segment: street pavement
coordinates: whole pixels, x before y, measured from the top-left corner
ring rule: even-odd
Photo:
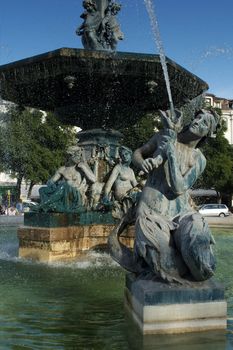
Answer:
[[[233,215],[232,212],[229,216],[223,217],[209,217],[205,216],[205,218],[208,223],[210,227],[220,227],[232,229],[232,233],[233,231]]]

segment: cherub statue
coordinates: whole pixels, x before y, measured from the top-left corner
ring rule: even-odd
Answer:
[[[83,0],[83,6],[86,10],[80,17],[84,20],[81,26],[77,27],[76,34],[82,37],[82,42],[85,49],[100,50],[116,50],[117,43],[119,40],[123,40],[124,35],[121,31],[118,23],[116,19],[116,16],[122,6],[110,0],[106,1],[102,10],[98,8],[97,4],[95,0]]]
[[[102,46],[99,40],[99,35],[100,27],[102,20],[101,14],[100,13],[97,8],[97,6],[95,0],[84,0],[83,2],[83,6],[86,10],[80,17],[84,19],[84,21],[82,25],[77,28],[76,33],[77,35],[82,36],[82,42],[85,49],[90,49],[97,50],[102,49]]]
[[[104,41],[106,42],[107,48],[111,49],[111,50],[115,51],[117,46],[118,41],[124,39],[124,35],[121,30],[118,22],[116,18],[116,16],[120,10],[121,9],[121,5],[117,3],[110,3],[107,8],[105,14],[105,16],[103,20],[102,25],[104,28]]]

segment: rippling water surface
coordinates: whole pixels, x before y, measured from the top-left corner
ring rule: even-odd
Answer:
[[[218,262],[217,278],[226,284],[226,295],[228,302],[228,311],[229,319],[227,335],[217,332],[201,333],[189,335],[167,336],[147,336],[143,338],[131,322],[125,318],[123,303],[124,279],[125,272],[119,267],[105,254],[91,253],[88,258],[80,262],[47,264],[34,263],[18,259],[18,245],[16,228],[0,228],[0,349],[24,350],[29,349],[82,349],[104,350],[119,349],[141,349],[150,350],[154,349],[195,350],[203,349],[208,350],[233,349],[233,267],[232,263],[233,241],[233,233],[229,231],[215,232],[215,237],[217,242],[216,251]]]

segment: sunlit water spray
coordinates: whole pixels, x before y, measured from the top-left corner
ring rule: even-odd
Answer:
[[[224,56],[231,59],[233,58],[233,48],[227,45],[224,45],[220,47],[214,46],[212,46],[208,48],[202,53],[201,58],[202,60],[206,59],[210,57],[213,57]]]
[[[191,69],[195,71],[200,65],[204,63],[208,60],[217,58],[219,59],[223,58],[225,59],[232,60],[233,58],[233,47],[227,44],[224,44],[220,46],[211,46],[204,49],[203,51],[199,52],[193,50],[191,53],[192,57],[192,59],[187,59],[186,63],[190,68]]]
[[[167,66],[166,62],[166,58],[163,45],[161,38],[160,33],[158,22],[156,15],[155,8],[154,4],[152,0],[144,0],[145,5],[149,16],[153,34],[156,46],[159,52],[160,60],[162,67],[167,90],[170,108],[171,114],[173,116],[175,115],[174,110],[174,106],[171,91],[170,83]]]

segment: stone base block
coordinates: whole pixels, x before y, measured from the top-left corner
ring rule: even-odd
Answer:
[[[197,332],[211,330],[225,330],[227,317],[227,305],[224,299],[224,289],[222,285],[212,280],[204,282],[196,282],[189,286],[182,286],[170,285],[155,281],[138,279],[132,274],[128,274],[126,279],[125,300],[125,305],[127,310],[131,315],[133,319],[140,329],[143,334],[165,334],[193,332]]]
[[[109,224],[101,225],[85,225],[61,227],[39,227],[23,226],[18,229],[19,247],[19,256],[25,258],[44,262],[48,261],[70,260],[82,256],[92,249],[106,249],[108,237],[114,226]],[[129,247],[133,248],[134,238],[134,228],[130,226],[121,238],[122,242]]]

